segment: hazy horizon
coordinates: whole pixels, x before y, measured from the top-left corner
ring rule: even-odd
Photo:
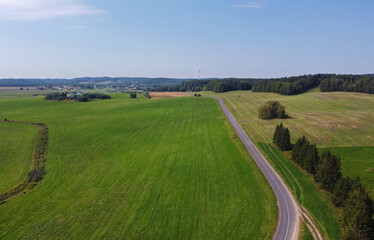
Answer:
[[[113,79],[120,78],[130,78],[128,79],[135,78],[147,78],[151,79],[155,78],[155,79],[159,78],[174,79],[202,79],[200,80],[209,79],[216,79],[233,78],[254,79],[270,79],[288,77],[295,77],[305,75],[326,74],[347,75],[374,75],[374,73],[361,73],[357,74],[347,73],[321,73],[316,73],[305,74],[295,75],[285,76],[263,77],[206,77],[202,78],[196,77],[173,77],[157,76],[153,77],[145,76],[87,76],[67,77],[68,78],[60,77],[47,77],[43,78],[37,77],[19,77],[15,78],[9,77],[4,77],[0,78],[1,79],[15,79],[13,80],[22,79],[36,79],[49,80],[47,79],[56,80],[60,79],[69,80],[77,79],[92,78],[109,78]]]

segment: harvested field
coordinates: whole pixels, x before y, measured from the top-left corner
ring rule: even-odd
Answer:
[[[293,143],[301,136],[305,135],[311,142],[316,143],[318,147],[340,147],[363,146],[374,146],[374,127],[373,123],[374,115],[374,95],[357,93],[322,93],[316,90],[303,94],[291,96],[284,96],[272,93],[254,93],[250,91],[237,91],[213,95],[221,97],[232,112],[240,122],[247,130],[249,135],[256,141],[270,143],[276,125],[281,122],[290,129]],[[262,120],[258,118],[258,108],[268,100],[276,100],[281,102],[285,107],[291,118],[287,119]]]
[[[165,98],[182,97],[189,96],[189,95],[183,92],[149,92],[150,96],[151,94],[152,99],[161,99]]]

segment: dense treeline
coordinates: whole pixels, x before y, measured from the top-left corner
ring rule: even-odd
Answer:
[[[234,79],[236,78],[224,79],[196,80],[188,80],[176,85],[170,86],[163,86],[154,88],[148,90],[157,91],[178,91],[182,92],[189,91],[205,91],[224,92],[236,90],[251,90],[254,92],[272,92],[284,95],[292,95],[299,94],[321,85],[321,91],[344,91],[353,92],[374,93],[374,75],[347,75],[325,74],[316,74],[314,75],[304,75],[300,76],[266,79]]]
[[[259,111],[259,118],[262,119],[273,119],[278,118],[282,119],[290,117],[286,114],[285,109],[286,108],[282,105],[281,105],[279,101],[267,101],[264,105],[260,106]]]
[[[323,153],[320,158],[316,145],[310,143],[303,135],[292,148],[292,157],[293,161],[314,176],[315,183],[318,183],[321,189],[325,190],[331,194],[331,200],[334,205],[341,209],[341,222],[343,238],[347,240],[353,239],[357,240],[366,239],[373,239],[374,235],[372,216],[374,212],[373,201],[363,186],[362,186],[358,177],[354,180],[348,177],[342,177],[340,158],[334,155],[328,150]],[[279,126],[277,126],[276,132],[279,131]]]
[[[258,80],[254,79],[235,79],[231,78],[227,79],[217,80],[218,79],[210,80],[196,80],[184,81],[180,84],[172,86],[164,86],[158,87],[153,89],[153,91],[162,91],[179,92],[192,91],[196,92],[201,91],[205,91],[224,92],[236,90],[252,90],[252,84]]]
[[[315,75],[306,75],[295,77],[287,77],[275,79],[269,79],[263,80],[253,84],[252,91],[255,92],[271,92],[278,93],[284,95],[293,95],[302,93],[308,90],[318,86],[325,78],[329,79],[334,75],[328,74],[317,74]]]
[[[282,123],[279,125],[277,125],[273,138],[273,143],[276,144],[281,151],[287,151],[292,149],[291,143],[290,140],[290,135],[289,130],[288,128],[284,128]]]
[[[320,90],[323,92],[333,92],[338,91],[353,92],[357,92],[374,94],[374,76],[365,76],[345,75],[338,75],[340,76],[335,76],[331,78],[325,79],[321,82],[320,86]]]

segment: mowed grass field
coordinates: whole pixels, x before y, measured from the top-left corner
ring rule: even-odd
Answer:
[[[324,198],[311,178],[302,170],[282,155],[271,144],[275,126],[281,122],[290,129],[292,142],[296,141],[298,137],[305,135],[311,142],[316,143],[322,152],[328,148],[341,157],[343,175],[352,177],[360,176],[364,184],[373,197],[374,177],[374,146],[374,130],[374,95],[355,93],[322,93],[316,89],[307,93],[293,96],[284,96],[272,93],[254,93],[250,91],[237,91],[220,94],[206,93],[222,98],[230,110],[245,129],[249,136],[258,144],[262,151],[288,184],[296,197],[311,213],[324,233],[326,238],[333,239],[340,239],[340,232],[338,226],[338,218],[329,202]],[[269,100],[278,100],[283,104],[291,117],[290,119],[262,120],[258,119],[258,108]]]
[[[332,93],[321,93],[317,89],[307,93],[293,96],[283,96],[278,94],[268,93],[257,93],[240,91],[218,94],[225,102],[247,132],[255,141],[263,143],[271,143],[274,130],[277,124],[282,123],[291,130],[291,142],[296,142],[297,138],[304,135],[323,152],[328,148],[341,157],[342,169],[344,175],[352,177],[360,176],[364,185],[368,187],[368,191],[372,193],[372,197],[374,197],[374,95],[357,93],[334,92]],[[269,100],[278,100],[284,105],[291,118],[287,119],[264,120],[258,119],[258,107]]]
[[[293,96],[284,96],[272,93],[255,93],[248,91],[236,91],[220,94],[218,94],[230,108],[232,112],[246,129],[253,130],[248,132],[253,140],[269,143],[271,142],[275,127],[278,123],[282,122],[290,129],[293,143],[300,136],[305,135],[308,139],[319,147],[341,147],[364,146],[374,146],[374,95],[357,93],[322,93],[318,90],[314,90],[310,92]],[[262,120],[258,118],[258,108],[269,100],[276,100],[281,102],[285,106],[287,111],[291,117],[290,119]]]
[[[28,124],[24,124],[5,122],[0,122],[0,194],[5,192],[20,183],[26,176],[30,168],[37,130],[36,127]]]
[[[0,112],[9,119],[47,123],[49,127],[49,142],[46,178],[32,190],[0,205],[0,239],[271,239],[277,224],[277,210],[275,197],[264,177],[239,141],[215,100],[204,98],[197,101],[192,97],[162,99],[158,100],[132,99],[126,94],[114,94],[112,100],[78,103],[46,102],[41,98],[0,98]]]

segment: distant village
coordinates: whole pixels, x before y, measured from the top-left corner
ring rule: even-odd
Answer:
[[[137,90],[143,90],[144,88],[145,87],[139,85],[133,84],[129,86],[116,85],[112,84],[105,84],[107,85],[99,84],[92,84],[94,85],[88,84],[75,84],[73,85],[59,85],[39,86],[34,88],[34,89],[39,90],[52,90],[61,91],[72,92],[76,92],[76,94],[83,93],[82,91],[85,90],[96,90],[94,89],[101,90],[106,90],[106,92],[128,91]],[[20,87],[19,89],[22,91],[26,90],[27,91],[30,89],[27,87]]]

